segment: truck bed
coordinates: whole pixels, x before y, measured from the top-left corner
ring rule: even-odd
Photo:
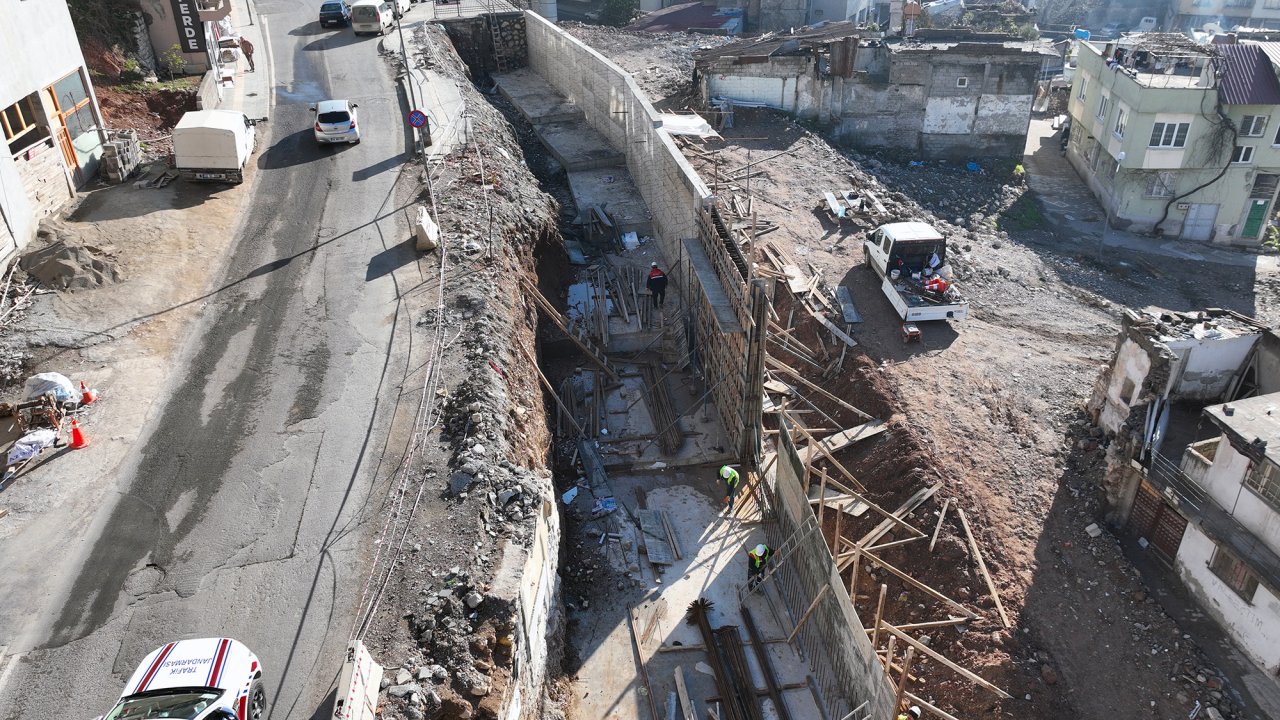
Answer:
[[[934,301],[915,289],[909,281],[899,280],[896,284],[888,278],[884,278],[882,288],[904,321],[943,320],[947,319],[962,320],[967,318],[969,304],[953,286],[945,294],[946,302]]]

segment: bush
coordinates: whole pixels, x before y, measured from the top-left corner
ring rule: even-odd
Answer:
[[[175,43],[160,56],[159,60],[161,65],[167,73],[170,80],[174,79],[178,74],[183,74],[185,70],[186,62],[179,44]]]
[[[136,82],[141,80],[146,76],[139,62],[135,59],[131,58],[126,58],[122,64],[120,74],[121,81],[126,82]]]

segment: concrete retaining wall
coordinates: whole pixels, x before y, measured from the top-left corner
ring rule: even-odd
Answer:
[[[632,78],[618,66],[536,13],[525,11],[529,66],[582,110],[588,122],[626,157],[626,164],[653,218],[654,227],[664,255],[669,258],[678,257],[678,240],[696,235],[696,211],[709,201],[711,193],[662,127],[657,112]]]
[[[851,713],[860,718],[888,719],[894,716],[895,689],[887,678],[858,617],[821,531],[816,527],[812,508],[802,486],[804,465],[784,419],[779,432],[779,455],[770,481],[773,497],[776,523],[766,529],[771,546],[781,548],[786,541],[801,538],[784,558],[790,577],[779,582],[778,589],[793,617],[801,617],[817,597],[822,596],[796,638],[811,662],[815,685],[820,689],[827,718],[842,718]]]

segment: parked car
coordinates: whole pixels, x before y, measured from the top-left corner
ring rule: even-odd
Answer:
[[[1120,33],[1121,24],[1113,22],[1104,25],[1099,34],[1102,39],[1113,39],[1119,37]]]
[[[343,26],[350,24],[351,20],[351,13],[350,8],[345,1],[341,0],[330,2],[325,2],[321,5],[319,13],[319,22],[322,27],[326,27],[330,25]]]
[[[391,3],[386,0],[358,0],[350,7],[352,31],[356,34],[369,33],[381,35],[395,26],[396,17],[400,14],[399,9],[393,9]]]
[[[344,143],[358,144],[360,140],[360,133],[357,122],[357,111],[358,105],[346,100],[328,100],[311,105],[310,109],[316,115],[313,129],[316,141],[321,144]]]
[[[266,715],[266,702],[261,665],[256,656],[243,644],[229,638],[203,638],[168,643],[147,655],[133,673],[115,707],[97,720],[119,720],[139,718],[199,718],[203,720],[263,720]]]

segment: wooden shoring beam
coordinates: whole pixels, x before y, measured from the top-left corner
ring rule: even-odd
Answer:
[[[915,588],[948,605],[970,619],[977,618],[976,614],[963,605],[935,589],[919,581],[875,555],[862,549],[861,554],[871,562],[876,564]]]
[[[819,603],[830,589],[831,585],[826,583],[812,601],[791,632],[787,639],[788,644],[792,642],[805,623],[816,609]]]
[[[897,625],[898,629],[903,631],[925,629],[931,629],[965,624],[970,621],[965,618],[950,618],[946,620],[930,621]],[[864,632],[871,634],[875,637],[874,632],[872,628],[865,628]],[[881,586],[887,588],[887,586]]]
[[[985,581],[1005,628],[1011,627],[1011,623],[1000,599],[999,594],[988,571],[983,557],[970,528],[964,509],[958,507],[957,511],[970,546],[978,565],[981,574]]]
[[[861,417],[868,421],[877,419],[872,416],[841,399],[803,377],[796,370],[773,358],[769,358],[775,369],[788,374],[795,378],[803,385]]]
[[[885,624],[885,630],[905,643],[951,669],[972,682],[992,692],[1003,699],[1013,699],[1008,693],[969,670],[961,666],[891,625]]]
[[[836,460],[821,444],[817,443],[814,437],[809,431],[795,423],[792,423],[798,431],[806,437],[809,441],[808,448],[818,450],[848,481],[852,483],[862,492],[866,492],[866,488],[854,477],[852,473]]]
[[[929,551],[932,552],[936,543],[941,528],[952,499],[948,498],[945,502],[940,514],[937,524],[931,538],[929,546]]]

